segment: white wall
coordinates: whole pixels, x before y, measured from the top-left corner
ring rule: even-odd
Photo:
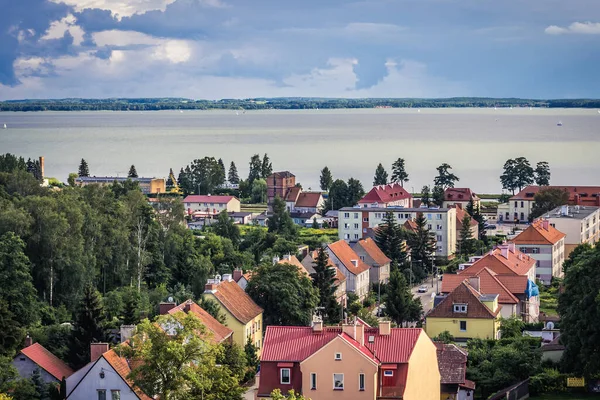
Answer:
[[[95,364],[91,363],[91,369],[89,365],[78,371],[67,379],[67,398],[70,400],[84,400],[97,399],[97,392],[100,388],[106,390],[106,396],[107,400],[111,399],[111,390],[120,390],[121,400],[132,400],[140,398],[131,389],[123,379],[102,356]],[[100,372],[104,369],[104,379],[100,378]]]

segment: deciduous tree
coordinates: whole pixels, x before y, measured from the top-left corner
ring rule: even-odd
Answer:
[[[272,164],[267,154],[265,153],[263,157],[262,163],[261,166],[261,178],[265,179],[272,174],[273,170]]]
[[[220,236],[230,239],[235,246],[239,245],[240,237],[240,231],[238,226],[234,222],[232,218],[228,214],[227,210],[223,210],[218,216],[216,222],[212,225],[212,229],[214,233]]]
[[[273,202],[273,212],[267,221],[268,231],[288,237],[294,238],[297,234],[297,228],[287,210],[285,202],[277,196]]]
[[[250,188],[255,179],[258,179],[262,177],[263,164],[260,158],[259,154],[254,154],[251,158],[249,165],[249,170],[248,181]]]
[[[535,181],[536,185],[541,186],[548,186],[550,183],[550,175],[551,177],[550,168],[548,162],[542,161],[537,163],[534,173],[535,175]]]
[[[431,198],[430,200],[431,193],[430,195],[430,190],[429,186],[425,185],[421,190],[421,203],[426,206],[429,207],[431,203]]]
[[[351,177],[348,180],[347,185],[348,189],[348,193],[347,202],[348,206],[353,206],[357,204],[360,199],[365,195],[365,192],[361,182],[358,180]]]
[[[569,199],[569,195],[568,191],[558,188],[547,188],[539,191],[534,195],[534,203],[531,211],[530,218],[534,219],[541,216],[557,207],[568,204]]]
[[[338,210],[348,205],[348,185],[342,179],[336,179],[332,184],[329,190],[329,194],[324,207],[325,211],[334,210]]]

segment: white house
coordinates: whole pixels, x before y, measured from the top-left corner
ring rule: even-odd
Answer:
[[[240,212],[240,200],[233,196],[223,196],[201,195],[188,195],[183,201],[185,209],[188,215],[192,215],[201,217],[206,216],[212,216],[218,214],[224,210],[231,212]]]
[[[370,267],[360,259],[359,255],[344,241],[340,240],[327,246],[327,250],[330,259],[346,278],[346,291],[355,293],[361,301],[367,297],[369,290],[369,273]]]
[[[565,205],[557,208],[544,215],[544,219],[548,220],[550,225],[566,235],[564,244],[565,258],[568,258],[572,250],[580,244],[587,243],[593,244],[600,240],[600,207],[590,206],[569,206]]]

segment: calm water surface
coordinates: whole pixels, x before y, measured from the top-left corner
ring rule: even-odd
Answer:
[[[376,165],[381,161],[388,170],[397,157],[405,158],[410,179],[406,189],[417,190],[425,184],[431,184],[436,172],[434,168],[444,162],[449,163],[460,178],[459,186],[468,186],[479,192],[500,192],[499,178],[506,159],[525,155],[534,165],[537,161],[549,161],[552,172],[552,184],[600,185],[600,114],[597,110],[577,109],[392,109],[366,109],[362,110],[278,110],[237,112],[233,111],[72,112],[0,113],[0,127],[6,122],[8,129],[0,129],[0,153],[10,152],[28,157],[46,156],[46,175],[65,180],[69,172],[76,172],[81,157],[88,161],[92,175],[126,175],[130,165],[134,163],[140,176],[166,177],[170,167],[176,172],[195,158],[212,156],[223,159],[227,166],[234,160],[242,177],[247,175],[249,158],[256,153],[268,153],[276,170],[291,170],[305,188],[318,189],[319,170],[327,164],[336,178],[357,177],[366,188],[371,185]]]

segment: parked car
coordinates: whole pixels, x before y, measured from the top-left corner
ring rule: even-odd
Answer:
[[[422,285],[418,288],[418,292],[421,293],[426,293],[428,291],[428,287],[426,285]]]
[[[484,227],[488,230],[493,230],[497,229],[496,225],[487,225]]]

